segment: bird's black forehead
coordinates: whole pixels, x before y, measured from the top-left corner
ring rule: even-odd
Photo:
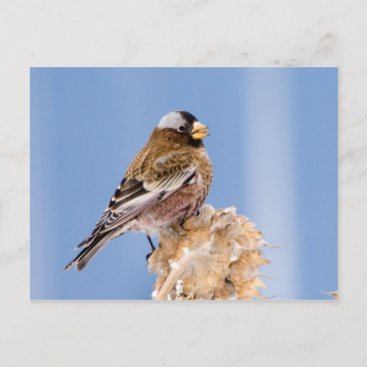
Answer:
[[[186,111],[176,111],[179,112],[181,114],[182,118],[190,124],[192,124],[196,121],[198,121],[198,120],[195,116],[190,113]]]

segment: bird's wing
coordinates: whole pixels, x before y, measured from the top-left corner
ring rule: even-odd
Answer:
[[[132,162],[125,177],[117,189],[91,235],[77,247],[88,247],[95,237],[113,231],[126,223],[135,217],[145,209],[154,205],[163,200],[177,191],[183,186],[190,183],[194,178],[196,174],[196,167],[192,162],[190,157],[183,161],[182,156],[178,153],[173,154],[152,156],[148,154],[144,159],[137,163]],[[137,173],[134,175],[129,174],[129,170]],[[140,164],[140,169],[134,165]],[[149,156],[152,161],[148,162]]]
[[[128,181],[130,188],[127,190],[124,189],[115,196],[115,199],[110,209],[110,213],[104,222],[103,227],[100,233],[114,229],[122,225],[137,215],[145,209],[154,205],[171,195],[183,186],[192,180],[196,173],[196,168],[193,166],[182,172],[175,173],[157,181]]]

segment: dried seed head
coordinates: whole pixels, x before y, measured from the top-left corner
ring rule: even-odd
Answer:
[[[261,274],[257,267],[270,263],[262,255],[260,248],[264,245],[261,232],[243,215],[237,215],[234,207],[215,210],[211,205],[203,205],[199,215],[191,218],[185,222],[186,233],[181,233],[181,229],[175,228],[164,229],[160,233],[160,246],[149,259],[149,270],[158,275],[154,287],[154,299],[158,300],[179,299],[240,299],[248,300],[261,296],[258,288],[266,287],[260,278]]]

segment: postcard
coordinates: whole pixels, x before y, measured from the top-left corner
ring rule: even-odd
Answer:
[[[254,301],[259,300],[333,300],[338,294],[338,202],[337,169],[338,84],[337,67],[242,67],[82,68],[35,67],[30,69],[31,145],[31,272],[30,297],[34,300],[153,300],[157,301],[200,300]]]

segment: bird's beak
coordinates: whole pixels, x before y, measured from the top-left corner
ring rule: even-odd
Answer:
[[[193,128],[191,132],[191,135],[194,139],[199,140],[204,138],[208,136],[208,127],[201,123],[197,121],[196,120],[193,124]]]

